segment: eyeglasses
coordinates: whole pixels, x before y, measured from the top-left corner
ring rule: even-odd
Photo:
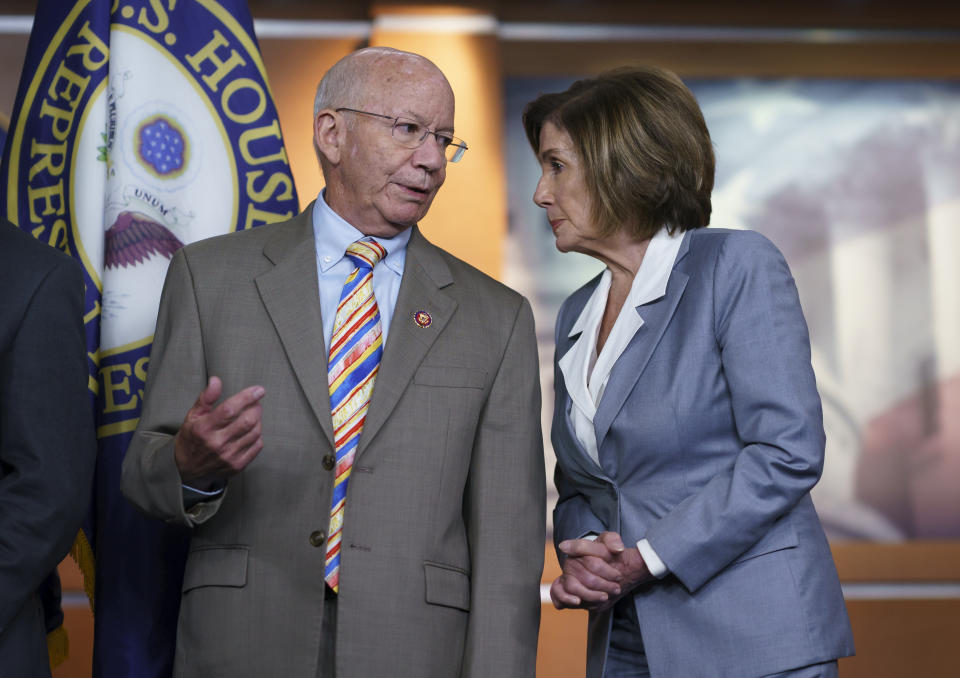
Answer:
[[[408,118],[392,116],[344,107],[336,108],[336,112],[346,111],[385,119],[392,122],[392,137],[404,147],[412,149],[420,147],[428,135],[432,134],[447,160],[452,163],[457,163],[468,149],[465,142],[449,133],[431,130],[417,122]]]

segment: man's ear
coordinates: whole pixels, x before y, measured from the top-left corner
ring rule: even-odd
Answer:
[[[336,165],[340,162],[341,149],[344,138],[344,118],[332,109],[324,109],[319,111],[314,121],[314,142],[318,153],[332,165]]]

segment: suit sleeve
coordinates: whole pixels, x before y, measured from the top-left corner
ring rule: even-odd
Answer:
[[[539,587],[543,564],[545,536],[545,478],[540,419],[539,369],[532,311],[524,299],[518,313],[479,423],[470,469],[465,506],[471,557],[471,606],[463,672],[464,678],[510,677],[527,678],[535,673],[540,611]]]
[[[558,493],[558,500],[553,512],[553,519],[554,531],[553,536],[555,545],[559,545],[564,540],[582,538],[591,534],[600,534],[607,529],[601,521],[592,510],[587,499],[578,489],[575,483],[571,482],[566,476],[559,463],[555,466],[554,480]],[[557,550],[558,557],[562,563],[565,558],[564,554]]]
[[[60,257],[34,291],[11,344],[0,353],[0,544],[0,635],[41,583],[67,553],[79,529],[92,492],[92,478],[96,453],[83,326],[83,282],[76,263]]]
[[[174,438],[186,414],[207,383],[201,327],[192,274],[182,249],[173,258],[169,267],[160,303],[141,418],[123,462],[121,486],[124,496],[147,515],[190,527],[206,521],[216,513],[226,493],[186,508],[184,502],[184,491],[174,455]]]
[[[733,464],[653,525],[646,536],[659,557],[689,590],[695,591],[769,532],[774,523],[810,492],[822,473],[825,441],[820,401],[811,364],[809,339],[794,280],[782,255],[766,238],[750,231],[728,235],[719,250],[714,278],[714,326],[732,406],[732,414],[742,447],[733,454]]]

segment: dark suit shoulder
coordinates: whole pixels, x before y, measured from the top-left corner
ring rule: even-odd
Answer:
[[[48,294],[65,297],[82,308],[83,280],[81,267],[75,260],[59,250],[33,238],[30,234],[17,228],[4,220],[0,225],[0,287],[4,292],[4,300],[0,308],[0,342],[5,346],[17,330],[32,301],[41,289],[45,287]]]
[[[75,271],[78,276],[80,271],[79,264],[63,252],[42,242],[4,219],[0,223],[0,284],[5,289],[27,285],[34,286],[42,280],[53,270],[61,267]]]

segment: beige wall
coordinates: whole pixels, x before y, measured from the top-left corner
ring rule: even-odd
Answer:
[[[312,136],[313,118],[313,104],[316,87],[324,72],[338,60],[357,47],[357,41],[351,38],[333,39],[260,39],[261,51],[277,109],[286,148],[301,207],[302,209],[315,198],[324,184],[315,153]]]

